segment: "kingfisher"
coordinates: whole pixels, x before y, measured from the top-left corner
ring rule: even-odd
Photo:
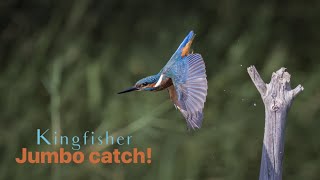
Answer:
[[[194,32],[190,31],[188,35],[184,39],[167,63],[157,74],[146,77],[136,82],[134,86],[118,93],[119,94],[135,91],[153,91],[151,92],[161,91],[167,89],[171,100],[176,108],[182,113],[186,121],[188,130],[192,129],[193,130],[201,128],[203,119],[203,110],[206,99],[208,87],[205,65],[203,58],[199,53],[193,53],[191,46],[195,36]]]

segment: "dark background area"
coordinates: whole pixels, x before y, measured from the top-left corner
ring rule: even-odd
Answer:
[[[159,1],[137,0],[116,1],[116,0],[101,1],[80,0],[76,1],[48,0],[13,0],[0,2],[0,116],[1,120],[0,133],[0,179],[83,179],[87,180],[112,179],[116,180],[129,179],[157,179],[161,180],[180,179],[222,180],[237,179],[257,179],[259,173],[264,125],[264,107],[259,94],[245,70],[250,65],[255,65],[265,82],[269,82],[272,73],[282,67],[286,67],[291,75],[292,87],[302,84],[305,89],[295,100],[290,110],[287,121],[283,179],[297,180],[306,179],[318,179],[320,175],[320,123],[319,119],[320,115],[320,1],[267,1],[239,0]],[[171,56],[185,36],[192,29],[197,34],[193,46],[194,51],[202,54],[206,63],[209,89],[204,111],[205,115],[202,129],[193,133],[187,133],[184,119],[171,103],[166,91],[157,93],[139,92],[121,95],[115,95],[119,91],[130,86],[142,77],[157,73]],[[152,164],[110,165],[71,164],[67,165],[20,165],[15,162],[15,157],[19,157],[22,146],[34,150],[54,150],[54,146],[36,146],[36,128],[60,130],[61,134],[70,136],[83,134],[87,129],[101,135],[106,131],[120,135],[133,135],[132,146],[107,146],[100,150],[107,151],[116,148],[127,150],[137,147],[143,149],[152,147]]]

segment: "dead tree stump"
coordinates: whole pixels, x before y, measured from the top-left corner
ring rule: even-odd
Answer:
[[[265,108],[265,123],[263,145],[259,180],[282,180],[282,165],[284,153],[284,140],[286,120],[287,113],[294,99],[304,88],[299,84],[293,91],[290,86],[290,74],[286,72],[286,68],[281,68],[277,71],[272,74],[271,80],[269,84],[265,84],[254,66],[249,66],[247,70],[253,82],[260,94],[262,98]]]

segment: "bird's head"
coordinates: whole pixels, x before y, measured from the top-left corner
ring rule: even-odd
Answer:
[[[151,91],[155,90],[156,81],[159,79],[155,76],[149,76],[147,77],[146,77],[136,82],[136,84],[132,87],[118,93],[119,94],[125,93],[133,91]]]

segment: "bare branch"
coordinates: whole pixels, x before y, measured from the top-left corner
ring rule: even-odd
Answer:
[[[284,153],[284,138],[286,121],[287,113],[292,103],[294,97],[302,91],[303,87],[299,84],[295,89],[291,90],[289,82],[290,82],[290,74],[286,72],[286,68],[281,68],[277,71],[273,73],[271,79],[270,83],[266,85],[261,78],[254,66],[250,66],[248,69],[248,72],[253,82],[258,90],[262,96],[265,108],[265,123],[263,145],[259,180],[282,180],[282,165]]]
[[[266,92],[266,85],[262,79],[261,78],[254,65],[251,66],[247,68],[248,73],[252,80],[254,84],[258,90],[262,97],[263,96],[264,96]]]
[[[305,89],[303,87],[300,83],[295,89],[291,90],[292,96],[294,98],[301,92]]]

